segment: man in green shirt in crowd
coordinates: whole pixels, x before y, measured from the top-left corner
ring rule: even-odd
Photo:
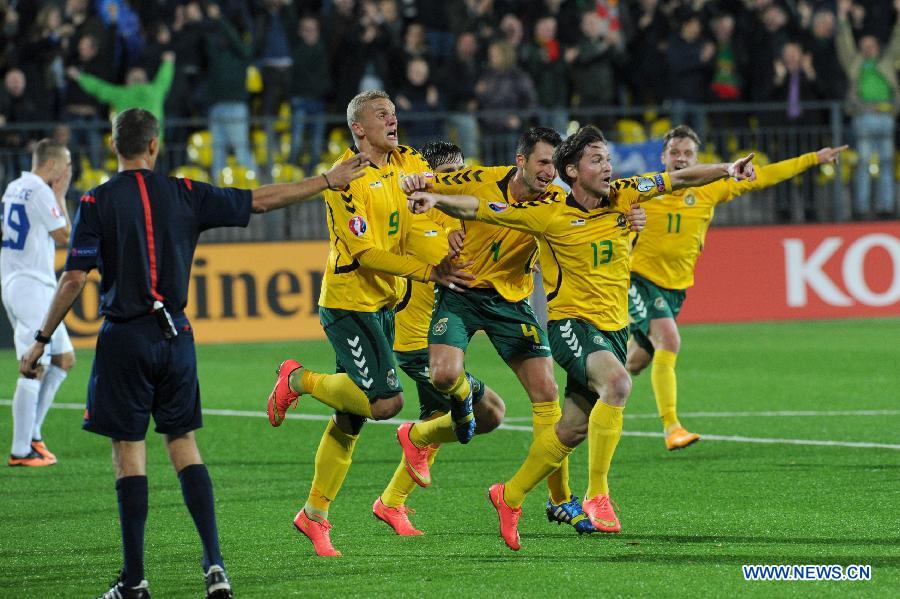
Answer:
[[[108,82],[70,66],[66,73],[87,93],[95,97],[102,102],[110,104],[116,114],[130,108],[142,108],[153,114],[160,122],[160,142],[163,136],[164,103],[173,81],[175,68],[175,54],[171,51],[162,53],[162,62],[153,80],[148,82],[147,72],[142,68],[135,67],[128,70],[125,85],[119,85]]]

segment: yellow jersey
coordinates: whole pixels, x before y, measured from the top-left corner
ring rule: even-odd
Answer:
[[[460,261],[474,261],[467,270],[476,277],[471,286],[477,288],[494,288],[506,301],[517,302],[530,296],[533,290],[532,268],[537,260],[539,249],[537,243],[532,235],[505,227],[499,227],[476,221],[466,221],[460,227],[466,231]],[[475,196],[485,203],[516,204],[518,199],[510,197],[508,187],[517,169],[516,166],[480,167],[436,175],[434,179],[434,193]],[[559,186],[551,184],[540,199],[564,199],[567,193]]]
[[[415,149],[405,146],[400,146],[388,155],[386,164],[380,167],[371,165],[366,168],[364,176],[352,181],[345,189],[324,191],[330,247],[318,304],[323,307],[364,312],[375,312],[384,307],[393,307],[400,301],[405,290],[405,280],[394,275],[362,268],[357,259],[360,254],[371,248],[378,248],[397,254],[404,254],[412,217],[407,205],[407,199],[400,186],[400,181],[408,174],[430,171],[428,165]],[[355,148],[349,148],[334,164],[344,161],[356,153]]]
[[[694,284],[695,265],[703,248],[706,234],[713,218],[716,205],[729,201],[745,193],[771,186],[797,175],[817,164],[816,153],[809,153],[796,158],[756,168],[757,177],[755,181],[720,180],[701,187],[689,188],[662,195],[644,206],[647,216],[647,223],[643,231],[638,234],[632,252],[631,271],[663,288],[678,290],[687,289]]]
[[[397,351],[412,351],[427,348],[428,344],[427,338],[434,302],[434,283],[425,283],[409,280],[407,284],[405,295],[396,308],[395,323],[395,339],[393,349]],[[407,253],[429,264],[436,265],[448,254],[449,247],[446,230],[436,222],[444,214],[433,210],[425,214],[413,215],[406,248]]]
[[[483,222],[508,227],[535,235],[540,242],[540,256],[544,285],[547,292],[549,321],[574,317],[589,322],[601,330],[616,331],[628,325],[628,304],[630,235],[624,213],[628,211],[632,203],[645,201],[662,192],[671,191],[671,182],[667,173],[614,180],[609,197],[601,206],[588,211],[571,196],[556,196],[514,204],[480,201],[476,219]]]

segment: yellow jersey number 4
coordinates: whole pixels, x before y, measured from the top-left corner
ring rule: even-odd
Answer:
[[[536,345],[540,345],[540,335],[536,326],[523,323],[522,322],[521,327],[524,336],[529,337],[533,340]]]

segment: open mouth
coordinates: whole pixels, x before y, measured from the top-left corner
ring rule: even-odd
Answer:
[[[388,140],[397,141],[398,138],[396,129],[392,129],[387,131],[386,136]]]

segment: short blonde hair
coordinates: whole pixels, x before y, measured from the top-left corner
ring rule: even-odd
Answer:
[[[352,132],[352,123],[360,121],[364,107],[367,103],[377,99],[385,99],[390,100],[390,95],[381,90],[368,90],[358,94],[348,103],[347,110],[347,122]]]

